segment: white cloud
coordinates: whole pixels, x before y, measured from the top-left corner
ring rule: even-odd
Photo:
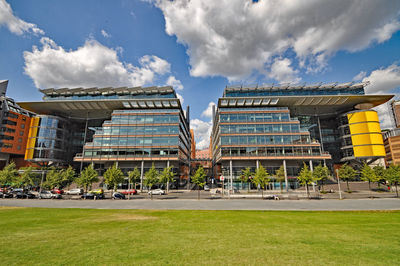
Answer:
[[[393,64],[385,68],[381,68],[373,71],[367,76],[362,79],[363,82],[370,82],[365,88],[366,93],[373,94],[392,94],[394,89],[400,88],[400,66]],[[378,113],[382,129],[393,128],[394,126],[392,117],[390,113],[390,108],[387,103],[386,103],[374,108]]]
[[[271,66],[271,71],[270,69],[269,77],[274,79],[280,82],[294,82],[294,83],[298,82],[302,79],[298,77],[297,76],[297,75],[299,71],[295,70],[291,67],[291,60],[287,58],[277,58]]]
[[[15,16],[14,15],[10,5],[4,0],[0,0],[0,27],[4,25],[13,33],[18,35],[22,35],[24,33],[32,33],[36,35],[40,34],[44,34],[44,31],[39,28],[38,28],[36,24],[26,22]]]
[[[276,1],[228,0],[177,0],[173,1],[153,0],[154,4],[162,10],[166,22],[165,31],[170,35],[176,35],[178,42],[186,45],[191,67],[190,72],[192,76],[210,76],[219,75],[227,77],[231,80],[236,80],[246,78],[256,71],[267,74],[273,58],[284,56],[286,52],[294,53],[299,62],[299,66],[311,71],[320,70],[326,66],[327,61],[336,51],[343,50],[354,52],[364,49],[374,43],[381,43],[389,39],[394,33],[400,29],[398,18],[400,6],[400,1],[355,0],[351,1],[346,0],[328,1],[324,0],[304,1],[283,0]]]
[[[210,102],[208,105],[207,109],[202,112],[201,116],[203,117],[212,118],[212,110],[213,106],[217,105],[214,102]]]
[[[180,101],[181,105],[183,105],[184,101],[184,99],[182,95],[178,93],[176,93],[177,97]]]
[[[154,82],[154,78],[164,74],[170,70],[170,63],[154,55],[146,55],[139,59],[140,66],[135,66],[129,63],[121,62],[119,58],[116,50],[107,47],[94,40],[87,40],[83,46],[79,47],[75,50],[70,50],[66,51],[63,47],[58,46],[54,41],[44,36],[41,40],[42,45],[41,49],[34,46],[31,51],[24,51],[25,67],[25,73],[33,79],[36,87],[88,87],[97,86],[101,87],[114,86],[140,86]]]
[[[388,93],[392,90],[396,88],[400,88],[400,66],[396,65],[397,64],[392,64],[386,68],[382,68],[372,71],[369,76],[364,77],[362,81],[365,82],[369,81],[370,83],[365,89],[367,93],[381,94]]]
[[[107,33],[103,28],[101,31],[101,35],[102,33],[103,37],[108,38],[112,37],[111,36],[111,35]]]
[[[196,142],[196,149],[204,149],[209,147],[209,143],[212,127],[212,126],[211,122],[208,122],[197,119],[192,119],[190,122],[191,129],[195,130],[194,131],[195,138]]]
[[[173,76],[169,76],[166,82],[167,85],[171,86],[176,90],[183,90],[184,87],[183,86],[180,80],[178,80]]]
[[[367,73],[365,71],[361,71],[360,73],[353,77],[353,81],[361,81],[364,77],[365,79],[365,77]]]

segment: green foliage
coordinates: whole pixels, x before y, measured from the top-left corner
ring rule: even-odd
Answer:
[[[400,166],[398,165],[390,165],[390,166],[385,172],[385,178],[390,184],[395,186],[396,187],[396,191],[397,197],[399,196],[397,187],[400,182]]]
[[[307,185],[311,184],[314,180],[313,177],[313,173],[309,170],[308,166],[304,163],[299,175],[297,179],[301,185]]]
[[[276,181],[278,181],[280,184],[280,188],[282,192],[282,183],[285,182],[285,172],[284,167],[282,164],[279,169],[275,171],[275,175]]]
[[[98,177],[98,173],[93,169],[92,165],[88,165],[80,174],[80,176],[77,180],[76,178],[76,182],[79,186],[84,187],[85,191],[87,191],[90,186],[94,183],[99,181]]]
[[[112,167],[108,168],[104,174],[104,181],[109,187],[114,189],[116,192],[118,185],[124,181],[124,175],[120,168],[117,167],[116,163],[114,163],[114,165]]]
[[[242,181],[248,183],[246,182],[250,182],[250,177],[254,175],[254,173],[252,172],[250,167],[248,167],[246,168],[241,170],[242,172],[241,179]]]
[[[355,170],[350,166],[346,164],[344,164],[339,170],[339,178],[344,181],[351,181],[355,180],[357,174]]]
[[[50,168],[46,175],[46,179],[45,182],[43,182],[42,186],[48,189],[58,188],[62,189],[69,185],[74,181],[75,177],[76,174],[74,169],[70,166],[66,169],[57,169],[53,167]]]
[[[384,182],[385,180],[385,171],[386,173],[385,167],[377,165],[379,166],[375,166],[373,169],[374,172],[376,177],[376,182]]]
[[[0,171],[0,186],[8,186],[15,182],[15,181],[19,175],[14,162],[12,162],[5,166],[3,170]]]
[[[162,172],[160,173],[159,178],[161,184],[166,184],[168,190],[169,183],[174,181],[175,174],[172,169],[172,166],[169,167],[165,168],[164,168]]]
[[[363,166],[361,170],[361,180],[370,182],[369,183],[369,189],[370,187],[370,183],[372,182],[376,182],[377,180],[376,174],[374,170],[368,165],[364,162]]]
[[[145,177],[143,181],[146,187],[148,187],[149,191],[151,189],[153,185],[157,184],[159,181],[159,171],[155,168],[154,163],[153,163],[151,168],[145,173],[144,177]]]
[[[254,184],[257,186],[259,186],[264,190],[266,186],[270,181],[269,175],[268,173],[262,165],[260,165],[260,166],[256,171],[252,180],[253,184]]]
[[[323,182],[328,179],[329,175],[329,171],[328,167],[324,166],[323,167],[320,163],[318,166],[314,168],[314,170],[312,174],[313,176],[313,180],[319,182],[319,181]]]
[[[25,168],[23,173],[20,176],[19,180],[22,186],[23,187],[38,186],[40,183],[40,175],[36,173],[33,172],[34,168],[32,166],[28,166],[30,167]]]
[[[206,184],[205,180],[206,174],[204,168],[200,165],[197,169],[195,173],[191,178],[192,182],[199,186],[200,187],[204,187],[205,183]]]
[[[131,183],[135,183],[140,182],[141,174],[138,168],[136,166],[133,170],[128,172],[128,177]]]

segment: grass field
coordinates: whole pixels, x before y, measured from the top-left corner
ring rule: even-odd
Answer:
[[[120,210],[68,209],[0,208],[0,265],[18,264],[22,265],[43,264],[49,265],[72,264],[90,265],[131,264],[163,264],[178,265],[231,264],[274,265],[278,264],[307,265],[398,265],[400,260],[400,212],[290,212],[276,211],[272,212],[252,211],[154,211]]]

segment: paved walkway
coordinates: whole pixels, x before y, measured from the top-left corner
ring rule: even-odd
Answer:
[[[245,200],[241,199],[221,200],[197,200],[185,199],[151,200],[145,199],[123,200],[50,200],[0,199],[0,206],[29,207],[58,208],[82,208],[105,209],[159,209],[182,210],[305,210],[311,210],[315,211],[320,210],[325,210],[329,211],[338,210],[400,210],[400,199],[369,199],[323,200],[283,200],[279,201],[267,200]]]

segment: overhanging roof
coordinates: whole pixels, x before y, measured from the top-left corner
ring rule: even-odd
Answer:
[[[76,118],[76,119],[88,117],[90,119],[106,119],[110,117],[113,110],[134,109],[181,109],[181,107],[179,99],[173,98],[151,99],[124,99],[82,100],[57,100],[37,102],[22,102],[18,103],[21,107],[38,114],[58,115],[69,118]]]
[[[227,97],[219,98],[218,105],[219,108],[230,108],[263,107],[288,107],[293,115],[300,114],[310,114],[333,115],[355,109],[368,109],[382,104],[391,99],[395,95],[320,95],[322,96],[317,95],[313,96],[279,96],[257,97]]]

